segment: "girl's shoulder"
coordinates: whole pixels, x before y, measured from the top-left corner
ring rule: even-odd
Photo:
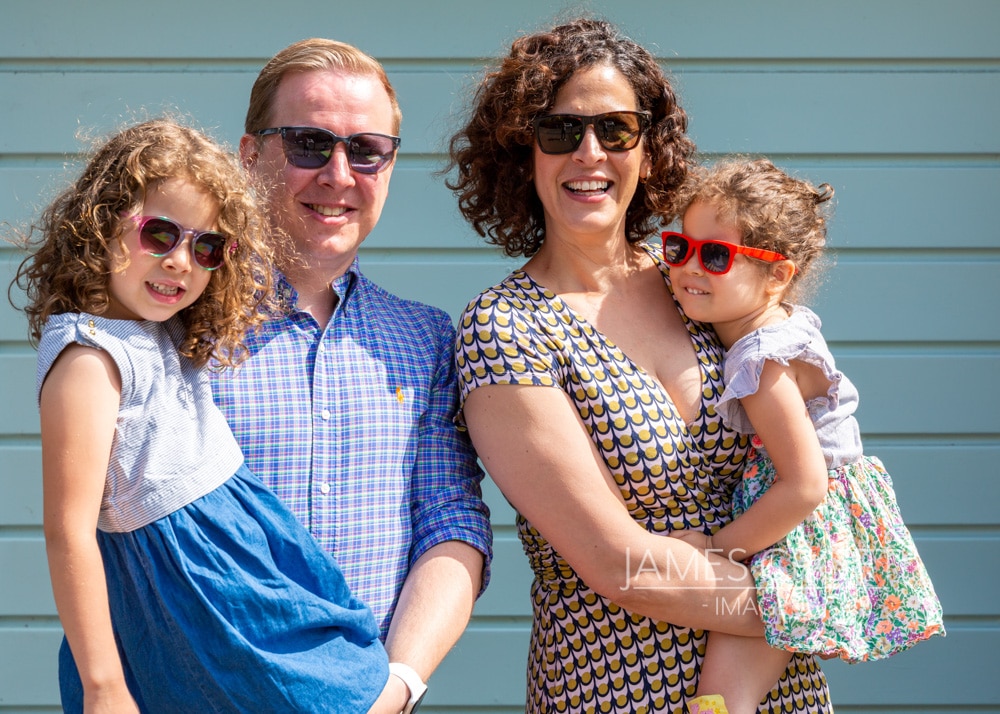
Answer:
[[[111,319],[87,313],[61,313],[52,316],[46,321],[38,346],[38,358],[36,378],[36,393],[39,394],[46,375],[62,351],[70,344],[78,344],[107,352],[117,365],[123,383],[123,395],[136,382],[163,372],[165,360],[172,354],[176,354],[176,340],[185,330],[176,317],[166,323]]]
[[[821,330],[822,324],[820,318],[809,308],[797,305],[789,305],[790,313],[787,319],[760,328],[737,340],[727,352],[727,363],[740,363],[746,361],[761,361],[769,359],[787,365],[791,360],[801,358],[805,355],[809,355],[810,361],[817,357],[825,359],[829,352]]]

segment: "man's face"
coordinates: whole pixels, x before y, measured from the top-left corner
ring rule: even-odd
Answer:
[[[245,164],[261,180],[268,191],[267,201],[273,225],[287,232],[309,269],[321,271],[330,278],[342,274],[352,262],[360,245],[376,225],[386,200],[394,161],[376,174],[359,173],[348,166],[346,144],[338,141],[327,164],[315,169],[297,168],[286,161],[280,133],[261,138],[245,136],[241,142],[241,154]],[[342,136],[365,132],[394,135],[392,104],[381,82],[375,77],[353,75],[339,70],[317,70],[286,75],[279,85],[271,112],[269,127],[318,127]]]

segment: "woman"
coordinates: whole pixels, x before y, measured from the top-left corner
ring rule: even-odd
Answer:
[[[730,517],[727,502],[749,450],[745,438],[724,429],[713,407],[721,392],[721,347],[709,326],[689,321],[673,298],[665,264],[646,238],[674,216],[674,195],[692,160],[694,145],[685,135],[687,118],[653,56],[606,22],[584,19],[518,39],[505,59],[482,80],[469,123],[451,139],[451,160],[458,173],[449,183],[472,227],[511,256],[527,257],[525,266],[471,302],[461,320],[457,352],[463,400],[462,419],[489,473],[518,512],[518,531],[535,574],[527,711],[684,712],[694,692],[707,629],[760,637],[762,630],[746,568],[663,536],[676,529],[718,530]],[[795,658],[760,711],[829,711],[827,683],[812,659]]]

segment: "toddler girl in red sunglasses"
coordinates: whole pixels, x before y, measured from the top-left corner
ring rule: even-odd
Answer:
[[[33,252],[21,265],[14,282],[27,293],[26,311],[33,341],[38,342],[38,396],[41,418],[45,537],[54,596],[65,636],[58,660],[63,711],[136,712],[367,711],[388,680],[388,662],[372,612],[352,595],[338,566],[275,495],[246,468],[240,448],[212,398],[208,362],[232,367],[244,353],[244,334],[262,323],[272,306],[269,231],[235,158],[196,130],[157,119],[119,131],[97,150],[79,179],[50,205],[25,243]]]
[[[716,409],[729,427],[752,436],[753,448],[734,496],[734,520],[714,533],[681,532],[672,534],[694,545],[747,563],[754,576],[766,640],[710,633],[696,698],[687,702],[690,713],[751,714],[778,680],[794,654],[838,657],[854,663],[891,656],[934,634],[944,634],[941,607],[913,541],[899,513],[890,478],[877,458],[864,455],[854,412],[859,399],[854,385],[839,371],[821,333],[819,318],[808,308],[788,302],[823,252],[831,187],[794,179],[766,160],[730,161],[695,171],[680,194],[683,233],[663,233],[663,248],[674,295],[689,319],[712,323],[727,352],[724,367],[725,390]]]

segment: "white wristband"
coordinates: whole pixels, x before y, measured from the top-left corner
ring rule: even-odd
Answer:
[[[417,710],[427,690],[427,686],[416,672],[407,664],[396,662],[390,662],[389,667],[390,675],[394,675],[401,679],[407,687],[409,691],[409,699],[406,705],[402,711],[402,714],[411,714]]]

